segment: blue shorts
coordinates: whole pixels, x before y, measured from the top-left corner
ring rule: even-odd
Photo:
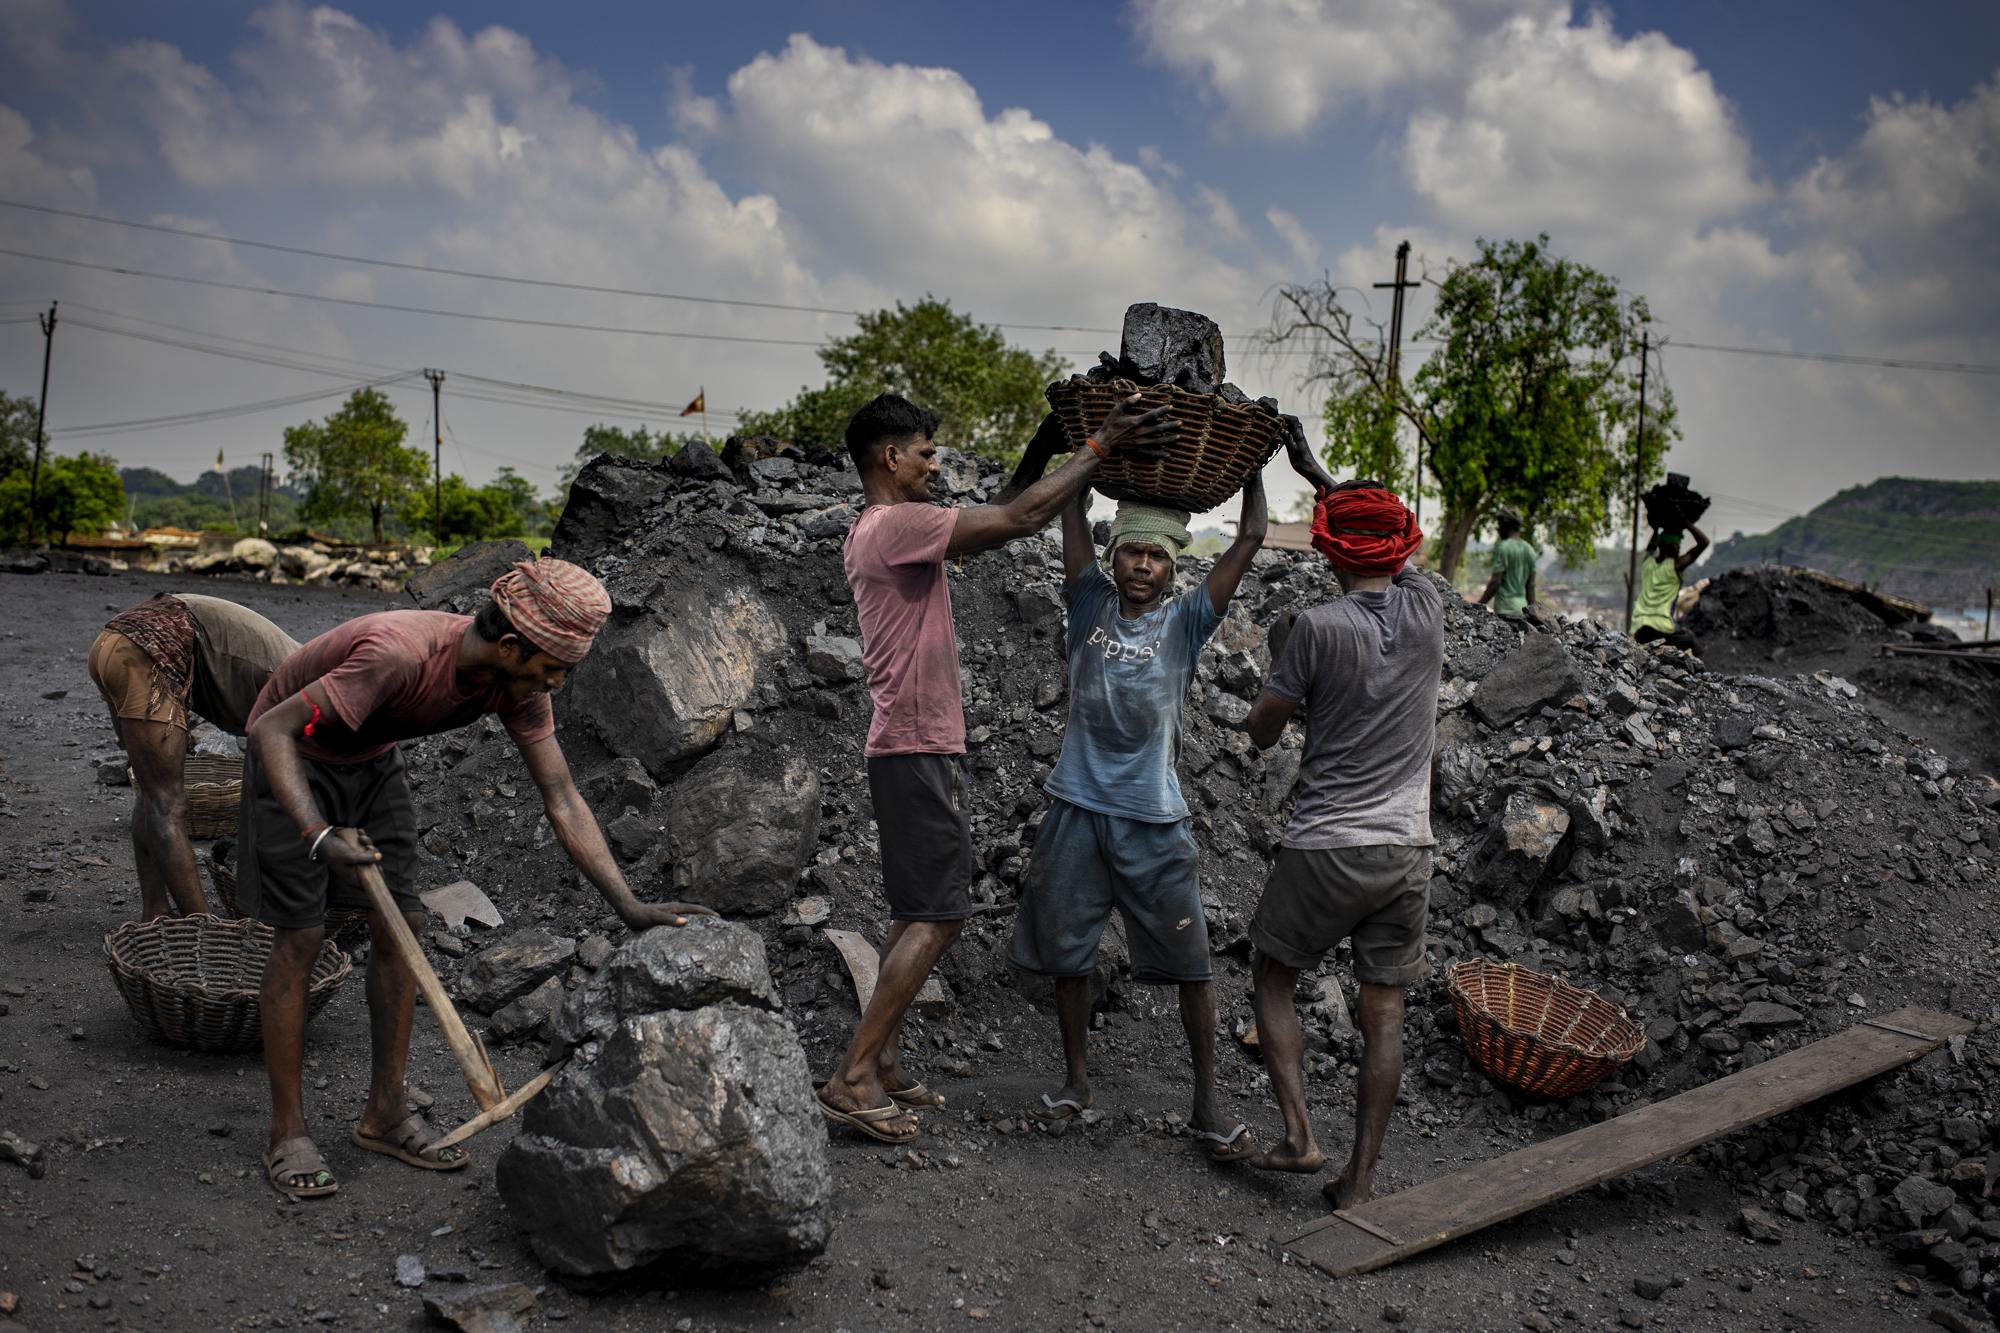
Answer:
[[[1027,971],[1054,976],[1083,976],[1093,969],[1100,939],[1115,908],[1124,918],[1134,980],[1148,984],[1197,983],[1212,979],[1209,945],[1198,884],[1197,850],[1186,821],[1154,823],[1101,814],[1055,798],[1039,827],[1020,898],[1008,954],[1010,963]]]

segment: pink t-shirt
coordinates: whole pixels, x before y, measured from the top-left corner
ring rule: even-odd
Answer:
[[[964,753],[965,737],[961,677],[944,560],[957,515],[956,510],[916,502],[866,507],[848,532],[844,547],[844,566],[855,602],[874,711],[864,751],[867,756]]]
[[[499,716],[518,744],[527,745],[553,734],[552,708],[546,693],[517,702],[499,685],[468,691],[459,686],[456,654],[472,617],[412,608],[359,616],[313,639],[286,658],[264,685],[248,721],[252,725],[265,713],[316,680],[322,683],[334,716],[321,716],[312,735],[299,737],[299,752],[307,759],[338,766],[362,763],[388,752],[398,741],[455,730],[490,712]]]

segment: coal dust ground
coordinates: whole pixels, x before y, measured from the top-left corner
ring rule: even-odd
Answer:
[[[748,1289],[569,1289],[548,1281],[514,1232],[492,1188],[492,1165],[512,1125],[474,1139],[475,1166],[459,1176],[417,1172],[350,1147],[345,1136],[364,1094],[367,1058],[366,1011],[358,974],[309,1030],[307,1085],[313,1128],[342,1184],[336,1197],[284,1202],[261,1178],[266,1096],[259,1058],[192,1055],[141,1039],[105,971],[100,938],[138,905],[127,828],[131,792],[97,785],[89,758],[116,745],[83,665],[92,635],[113,612],[161,589],[195,589],[241,599],[302,639],[352,615],[407,602],[382,594],[128,575],[47,575],[0,581],[0,1129],[44,1146],[45,1176],[0,1161],[0,1286],[16,1303],[0,1329],[422,1328],[422,1291],[397,1285],[397,1257],[412,1254],[438,1280],[521,1281],[541,1290],[528,1326],[603,1329],[1373,1329],[1652,1328],[1703,1330],[1925,1328],[1945,1289],[1811,1220],[1787,1221],[1779,1244],[1755,1244],[1733,1228],[1743,1198],[1701,1166],[1671,1162],[1371,1276],[1336,1282],[1284,1259],[1275,1243],[1322,1213],[1317,1181],[1208,1165],[1171,1126],[1187,1101],[1182,1042],[1169,993],[1109,1012],[1091,1047],[1102,1123],[1058,1137],[1021,1127],[1021,1112],[1059,1079],[1053,1022],[1010,991],[958,1077],[915,1063],[952,1102],[910,1152],[836,1138],[837,1226],[829,1252],[802,1270]],[[1390,1133],[1380,1184],[1398,1189],[1532,1140],[1538,1124],[1424,1130],[1399,1113]],[[474,1108],[433,1021],[420,1009],[410,1071],[442,1125],[468,1118]],[[1271,1143],[1279,1123],[1254,1059],[1224,1040],[1223,1101]],[[1351,1078],[1311,1084],[1322,1143],[1337,1159],[1349,1137]],[[1247,980],[1240,959],[1217,958],[1222,1008],[1240,1013]],[[490,870],[481,885],[511,914],[539,890]],[[840,1025],[819,1023],[802,1034],[817,1070],[834,1058]],[[510,1087],[535,1070],[531,1047],[496,1055]],[[1635,1294],[1635,1278],[1674,1282],[1657,1301]]]

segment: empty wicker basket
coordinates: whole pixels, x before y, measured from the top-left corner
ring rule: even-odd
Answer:
[[[104,937],[104,955],[114,981],[137,1022],[147,1035],[166,1044],[214,1053],[255,1051],[261,1044],[260,983],[274,935],[270,928],[248,919],[225,921],[207,915],[126,922]],[[353,971],[349,957],[330,942],[323,944],[310,975],[307,1008],[308,1021],[322,1009]]]
[[[324,925],[329,942],[345,947],[356,941],[367,931],[371,913],[363,909],[335,909],[326,911]],[[204,856],[212,884],[229,917],[242,917],[236,898],[236,879],[230,866],[213,850]]]
[[[1462,1038],[1475,1063],[1492,1078],[1525,1093],[1550,1098],[1566,1097],[1591,1087],[1629,1062],[1645,1044],[1644,1032],[1621,1009],[1592,992],[1516,964],[1473,958],[1450,965],[1446,975]]]
[[[1143,387],[1122,379],[1101,385],[1075,378],[1048,386],[1046,394],[1072,450],[1083,447],[1116,404],[1137,391],[1149,405],[1166,403],[1178,428],[1178,439],[1162,458],[1146,460],[1115,453],[1099,466],[1093,484],[1105,496],[1200,513],[1224,503],[1265,466],[1283,442],[1284,434],[1278,415],[1256,404],[1231,404],[1217,395],[1198,393],[1167,385]]]

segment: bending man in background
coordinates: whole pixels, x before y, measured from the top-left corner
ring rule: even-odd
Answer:
[[[261,987],[263,1041],[273,1106],[264,1167],[272,1187],[296,1198],[332,1194],[338,1186],[307,1130],[300,1081],[307,987],[329,905],[366,908],[371,904],[352,873],[359,865],[378,865],[412,933],[420,936],[424,919],[413,886],[417,823],[397,742],[458,729],[491,712],[503,720],[542,796],[550,823],[564,850],[631,930],[678,924],[707,908],[638,902],[621,874],[556,742],[549,696],[588,651],[612,606],[598,579],[574,564],[546,558],[519,564],[492,585],[492,600],[473,617],[426,610],[392,610],[359,617],[311,640],[272,674],[252,716],[242,804],[238,906],[276,931]],[[437,1136],[420,1114],[407,1113],[404,1080],[412,1018],[415,979],[388,941],[388,923],[375,914],[367,972],[373,1062],[367,1103],[350,1137],[355,1146],[428,1170],[459,1170],[471,1160],[460,1148],[435,1146]],[[360,835],[354,844],[341,837],[342,828]]]
[[[936,475],[936,414],[886,393],[858,410],[847,427],[846,443],[861,478],[866,504],[845,539],[843,561],[855,601],[873,710],[864,751],[892,925],[883,944],[878,984],[841,1060],[816,1095],[825,1117],[883,1142],[905,1144],[921,1132],[912,1110],[943,1102],[900,1068],[900,1033],[906,1009],[969,913],[972,855],[961,678],[945,561],[1038,533],[1087,486],[1101,459],[1123,450],[1154,451],[1171,441],[1173,427],[1164,407],[1147,410],[1135,395],[1114,408],[1095,437],[1056,473],[1021,487],[1003,502],[959,508],[929,504]]]
[[[1178,776],[1185,699],[1203,646],[1212,636],[1267,532],[1267,511],[1260,475],[1246,485],[1236,537],[1201,583],[1169,601],[1176,561],[1189,540],[1186,513],[1123,501],[1115,512],[1102,569],[1089,529],[1087,491],[1063,511],[1070,709],[1061,754],[1044,787],[1051,799],[1035,838],[1008,953],[1013,966],[1052,977],[1067,1077],[1055,1095],[1042,1094],[1041,1118],[1057,1121],[1078,1115],[1094,1103],[1086,1069],[1092,976],[1101,936],[1115,908],[1124,918],[1135,982],[1176,986],[1195,1079],[1190,1126],[1216,1160],[1238,1160],[1254,1152],[1247,1126],[1220,1114],[1215,1091],[1215,1015],[1209,942],[1198,880],[1197,850]]]
[[[189,811],[184,779],[191,711],[232,735],[242,736],[264,683],[298,643],[261,615],[230,602],[205,595],[160,593],[117,614],[91,644],[87,672],[111,711],[117,736],[132,768],[135,793],[131,831],[144,920],[176,912],[189,916],[208,912],[189,838]]]
[[[1351,937],[1364,1050],[1357,1094],[1355,1137],[1346,1169],[1324,1192],[1337,1209],[1371,1198],[1374,1174],[1401,1078],[1405,987],[1427,973],[1425,946],[1431,869],[1430,776],[1443,652],[1442,598],[1431,578],[1405,565],[1423,538],[1409,509],[1378,483],[1355,480],[1320,496],[1313,524],[1313,544],[1331,561],[1344,595],[1301,613],[1243,727],[1259,749],[1275,744],[1295,710],[1305,709],[1308,719],[1295,805],[1252,923],[1254,999],[1260,1044],[1286,1129],[1282,1144],[1249,1160],[1258,1168],[1316,1174],[1326,1162],[1315,1141],[1303,1091],[1302,1036],[1293,996],[1298,973],[1316,966],[1339,941]]]

